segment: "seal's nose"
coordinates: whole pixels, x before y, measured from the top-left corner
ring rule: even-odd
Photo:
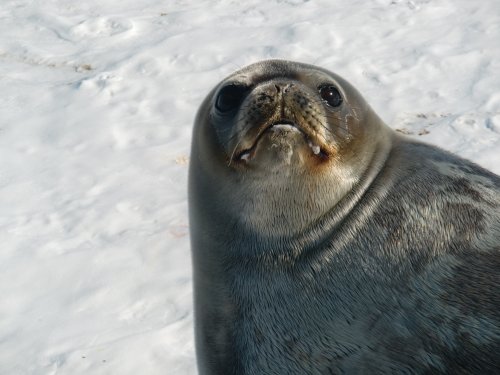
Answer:
[[[280,94],[278,93],[282,92],[285,93],[289,92],[292,87],[294,87],[294,84],[292,83],[284,83],[276,84],[275,82],[274,86],[276,89],[276,93]]]
[[[290,84],[286,84],[284,87],[283,92],[286,93],[290,91],[290,88],[291,90],[294,86],[294,84],[292,83],[288,83]]]

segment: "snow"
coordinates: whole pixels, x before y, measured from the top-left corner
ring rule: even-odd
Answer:
[[[0,296],[0,374],[196,374],[186,189],[191,130],[195,111],[208,91],[224,76],[245,65],[265,58],[283,58],[315,64],[336,72],[354,84],[382,118],[394,129],[445,148],[500,174],[500,3],[494,1],[440,0],[341,0],[334,2],[327,0],[170,0],[90,0],[83,2],[68,0],[4,0],[0,5]]]

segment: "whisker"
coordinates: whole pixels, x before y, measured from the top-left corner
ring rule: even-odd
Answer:
[[[240,138],[240,139],[235,146],[230,156],[228,166],[229,168],[231,165],[231,163],[233,159],[236,152],[236,150],[238,146],[241,142],[242,138]]]

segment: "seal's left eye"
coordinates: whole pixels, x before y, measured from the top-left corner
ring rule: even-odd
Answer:
[[[343,100],[343,99],[339,91],[335,86],[329,85],[324,85],[319,88],[319,92],[321,96],[321,97],[328,105],[332,107],[336,107],[340,106]]]
[[[221,89],[217,97],[215,106],[219,111],[223,112],[227,112],[236,108],[241,102],[243,98],[246,91],[246,87],[239,85],[233,84],[229,84]]]

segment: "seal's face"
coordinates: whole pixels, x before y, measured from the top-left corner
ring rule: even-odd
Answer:
[[[360,182],[367,181],[366,174],[373,165],[374,156],[383,154],[375,151],[388,142],[387,129],[353,86],[337,75],[317,67],[288,61],[270,60],[251,65],[231,75],[215,87],[201,106],[196,120],[193,140],[191,164],[192,176],[191,187],[202,196],[211,196],[210,200],[201,202],[199,206],[221,211],[225,220],[234,222],[246,228],[253,228],[261,234],[278,234],[298,232],[320,219]]]
[[[230,76],[219,85],[211,103],[211,121],[230,167],[243,169],[264,170],[274,169],[299,171],[310,166],[325,164],[339,156],[340,152],[354,139],[359,130],[360,101],[346,93],[340,78],[331,74],[306,65],[287,63],[285,68],[283,61],[270,61],[250,66]]]

